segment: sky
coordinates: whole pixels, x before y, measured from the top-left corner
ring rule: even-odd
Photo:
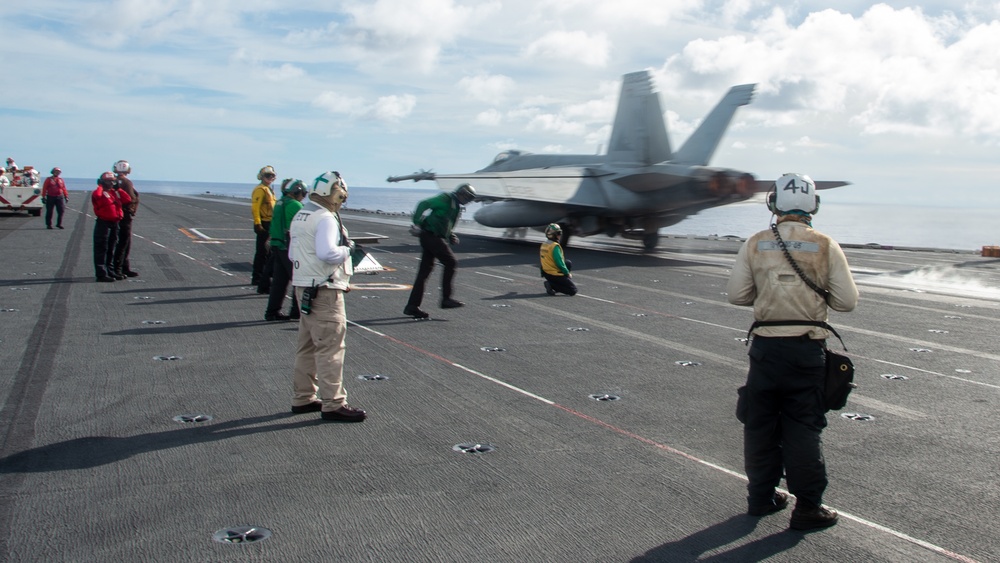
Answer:
[[[853,183],[828,195],[840,201],[982,207],[1000,203],[1000,2],[993,0],[901,2],[717,0],[42,0],[5,0],[0,27],[0,57],[6,69],[0,97],[0,156],[47,171],[57,165],[71,178],[97,177],[120,158],[131,161],[134,179],[247,183],[250,190],[262,165],[274,165],[280,177],[311,179],[329,169],[341,171],[350,186],[389,186],[385,178],[428,168],[440,173],[464,173],[484,168],[502,150],[594,154],[606,148],[623,73],[649,69],[659,92],[672,146],[678,148],[731,85],[757,83],[754,102],[739,109],[711,164],[750,172],[762,180],[792,172]]]

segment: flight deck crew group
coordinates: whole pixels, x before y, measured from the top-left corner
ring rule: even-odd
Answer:
[[[97,187],[91,194],[91,201],[96,220],[93,235],[94,258],[96,281],[101,282],[113,282],[118,279],[115,274],[114,256],[119,237],[119,224],[124,215],[124,208],[131,203],[131,198],[127,193],[121,190],[115,176],[112,172],[104,172],[98,180]]]
[[[105,172],[98,178],[97,187],[91,194],[91,202],[96,219],[93,238],[95,274],[97,282],[112,282],[140,275],[131,268],[129,257],[131,248],[132,222],[138,207],[139,195],[128,175],[132,171],[129,162],[120,159],[113,166],[114,172]],[[58,220],[61,229],[61,211]],[[51,220],[47,213],[47,225]],[[53,169],[54,177],[58,169]]]
[[[828,482],[820,436],[827,423],[823,395],[826,339],[832,335],[823,326],[830,310],[853,311],[859,296],[842,249],[833,239],[812,228],[812,219],[820,205],[813,180],[802,174],[786,174],[777,180],[766,204],[776,217],[775,225],[748,238],[738,253],[727,288],[730,303],[754,307],[754,320],[765,325],[753,327],[745,395],[740,407],[744,428],[744,464],[748,479],[747,514],[763,517],[786,509],[791,495],[777,489],[783,476],[796,501],[789,523],[793,529],[810,530],[837,524],[838,513],[822,504]],[[347,323],[345,301],[353,271],[351,255],[355,247],[338,215],[349,194],[346,183],[337,171],[325,172],[308,187],[301,180],[287,179],[282,184],[282,198],[276,205],[271,187],[276,175],[272,166],[262,167],[251,199],[257,248],[253,264],[253,283],[270,291],[265,320],[300,319],[292,380],[292,413],[320,412],[323,421],[363,422],[367,412],[348,404],[343,375]],[[453,231],[462,206],[476,198],[475,188],[465,183],[454,190],[420,201],[411,218],[422,248],[421,263],[403,314],[423,320],[430,315],[419,308],[435,261],[443,263],[441,308],[463,307],[452,295],[457,260],[449,246],[460,242]],[[127,176],[130,171],[127,161],[118,161],[114,173],[103,173],[91,197],[95,214],[94,255],[97,280],[110,282],[132,274],[128,261],[130,227],[139,197]],[[560,241],[563,228],[553,223],[545,229],[546,242],[540,246],[540,269],[548,295],[577,293]],[[62,204],[67,195],[57,167],[45,182],[46,224],[51,229],[52,209],[57,211],[57,226],[61,228]],[[294,290],[290,316],[279,312],[290,280]],[[812,289],[802,277],[827,290],[825,295]]]
[[[765,324],[753,327],[745,395],[740,406],[744,429],[744,464],[748,479],[747,514],[761,517],[786,509],[791,495],[778,489],[782,476],[796,501],[789,523],[793,529],[810,530],[837,524],[838,513],[822,504],[828,482],[820,437],[827,423],[823,394],[827,329],[817,325],[827,320],[828,310],[853,311],[859,297],[844,254],[837,242],[811,227],[820,203],[813,180],[801,174],[785,174],[776,181],[767,204],[776,217],[775,225],[750,237],[739,250],[727,288],[730,303],[754,307],[754,320]],[[347,326],[345,296],[350,290],[354,245],[338,214],[348,197],[347,184],[337,171],[325,172],[309,186],[291,178],[282,183],[282,200],[275,204],[271,186],[277,174],[267,165],[257,174],[261,184],[254,189],[252,211],[257,239],[253,273],[256,285],[272,290],[264,319],[285,321],[301,311],[292,379],[292,413],[319,412],[323,421],[362,422],[368,413],[348,404],[343,379]],[[411,218],[421,240],[421,263],[403,314],[422,319],[430,316],[420,308],[428,276],[438,260],[444,265],[440,307],[455,308],[465,305],[452,297],[457,260],[448,245],[460,242],[453,231],[462,206],[476,198],[475,188],[465,183],[454,190],[420,201]],[[94,233],[95,267],[98,281],[114,281],[118,268],[114,250],[121,220],[129,208],[134,215],[134,190],[120,189],[128,172],[127,167],[102,174],[92,198],[97,221]],[[561,244],[562,227],[554,223],[545,229],[546,241],[539,249],[540,268],[546,293],[577,294]],[[294,289],[291,315],[281,315],[280,308],[289,279]],[[803,276],[827,291],[825,297],[808,285]],[[127,246],[121,268],[127,273]],[[269,250],[275,256],[265,270]]]
[[[826,322],[829,310],[852,311],[859,297],[844,254],[837,242],[812,228],[812,218],[820,206],[814,182],[807,176],[787,173],[776,181],[767,205],[777,218],[772,228],[753,235],[740,249],[727,288],[731,303],[754,307],[754,319],[767,325],[753,327],[745,399],[740,408],[744,427],[744,463],[748,479],[747,514],[761,517],[786,509],[791,495],[777,489],[783,476],[796,501],[790,517],[790,527],[801,531],[830,527],[838,522],[837,512],[823,505],[823,495],[828,484],[820,437],[826,424],[824,399],[825,349],[829,331],[817,324]],[[306,205],[292,220],[290,254],[294,269],[293,284],[302,308],[294,372],[292,411],[298,413],[321,411],[323,419],[356,422],[366,419],[365,411],[348,406],[342,380],[346,329],[344,296],[350,289],[352,244],[338,214],[347,197],[347,187],[340,175],[332,171],[316,179]],[[423,320],[430,315],[420,309],[427,279],[436,261],[443,263],[441,308],[462,307],[451,295],[457,260],[448,245],[459,243],[453,231],[461,206],[477,197],[473,187],[465,183],[451,193],[441,193],[418,203],[411,219],[418,232],[422,250],[421,261],[404,314]],[[546,241],[540,248],[540,267],[546,293],[577,294],[561,244],[562,227],[554,223],[545,229]],[[802,277],[827,290],[824,297],[808,285]]]

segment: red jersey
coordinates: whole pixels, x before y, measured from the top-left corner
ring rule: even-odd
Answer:
[[[54,176],[49,176],[44,182],[41,197],[61,197],[68,198],[68,192],[66,188],[64,180],[60,177]]]
[[[92,193],[92,201],[94,212],[98,219],[113,222],[119,222],[123,217],[123,206],[131,204],[131,199],[127,193],[117,189],[107,189],[99,185]]]

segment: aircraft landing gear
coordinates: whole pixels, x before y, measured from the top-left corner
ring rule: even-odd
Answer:
[[[659,238],[659,234],[655,232],[653,233],[645,234],[642,238],[643,247],[648,251],[655,250],[658,244]]]

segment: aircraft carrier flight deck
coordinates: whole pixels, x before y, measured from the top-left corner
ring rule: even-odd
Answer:
[[[830,412],[823,440],[830,482],[824,502],[842,513],[839,525],[805,534],[788,529],[790,509],[763,518],[747,516],[741,428],[735,417],[736,390],[747,377],[746,336],[753,311],[728,304],[724,288],[739,240],[664,237],[654,253],[621,239],[572,239],[566,249],[580,293],[573,297],[545,295],[538,269],[538,232],[511,242],[463,222],[455,294],[465,307],[438,309],[440,264],[430,279],[423,307],[432,318],[420,321],[401,314],[420,259],[419,242],[407,232],[407,217],[355,212],[342,214],[352,236],[380,239],[366,246],[386,271],[352,278],[345,374],[348,402],[369,412],[362,424],[339,424],[289,412],[296,323],[263,321],[266,299],[249,284],[254,239],[248,206],[215,199],[144,194],[135,223],[130,264],[141,276],[113,283],[95,283],[92,253],[93,217],[75,193],[62,230],[47,230],[37,217],[0,216],[0,241],[5,255],[0,295],[0,561],[462,561],[539,562],[768,561],[1000,561],[1000,464],[1000,350],[1000,260],[970,253],[844,248],[862,296],[854,313],[830,315],[856,364],[858,387],[843,410]]]

